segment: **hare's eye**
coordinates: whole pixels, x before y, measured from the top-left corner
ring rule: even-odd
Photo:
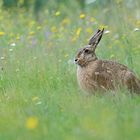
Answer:
[[[85,49],[85,53],[89,53],[90,51],[91,50]]]

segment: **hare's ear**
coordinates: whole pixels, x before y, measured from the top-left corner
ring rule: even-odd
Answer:
[[[100,41],[102,37],[104,31],[104,27],[102,30],[98,29],[98,31],[93,35],[89,41],[89,46],[90,44],[92,48],[93,46],[94,50]]]

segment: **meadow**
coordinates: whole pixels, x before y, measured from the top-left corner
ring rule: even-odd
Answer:
[[[96,96],[86,97],[83,91],[78,87],[76,76],[76,66],[73,61],[78,49],[86,45],[92,34],[99,28],[105,28],[105,33],[96,52],[98,57],[104,59],[115,60],[130,67],[140,78],[140,9],[140,4],[139,0],[131,1],[111,0],[111,2],[104,5],[96,4],[95,6],[90,4],[83,10],[73,1],[71,10],[63,4],[58,9],[50,10],[46,7],[40,12],[37,21],[33,13],[24,9],[4,10],[0,9],[0,140],[59,140],[108,140],[140,140],[140,97],[136,95],[131,96],[127,90],[123,89],[118,90],[114,96],[110,91],[101,96]]]

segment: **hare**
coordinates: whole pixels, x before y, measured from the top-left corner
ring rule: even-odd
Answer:
[[[96,55],[95,50],[102,37],[104,30],[105,29],[100,30],[99,28],[98,30],[89,41],[88,45],[84,48],[80,50],[77,54],[75,58],[75,63],[78,65],[77,70],[77,76],[78,82],[81,88],[88,93],[93,94],[95,94],[97,90],[105,91],[110,90],[114,90],[119,87],[123,86],[127,88],[130,92],[140,93],[140,81],[133,72],[134,71],[129,70],[128,67],[122,64],[118,63],[114,61],[104,60],[98,59]]]

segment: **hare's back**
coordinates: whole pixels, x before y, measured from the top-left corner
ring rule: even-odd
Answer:
[[[118,78],[122,78],[125,74],[127,72],[132,72],[132,71],[128,69],[128,67],[115,61],[100,60],[99,61],[98,67],[99,71],[104,71],[105,73],[109,73],[111,77],[111,75],[114,77]]]
[[[102,62],[102,67],[112,70],[116,72],[117,71],[128,70],[128,67],[115,61],[113,61],[101,60]]]

